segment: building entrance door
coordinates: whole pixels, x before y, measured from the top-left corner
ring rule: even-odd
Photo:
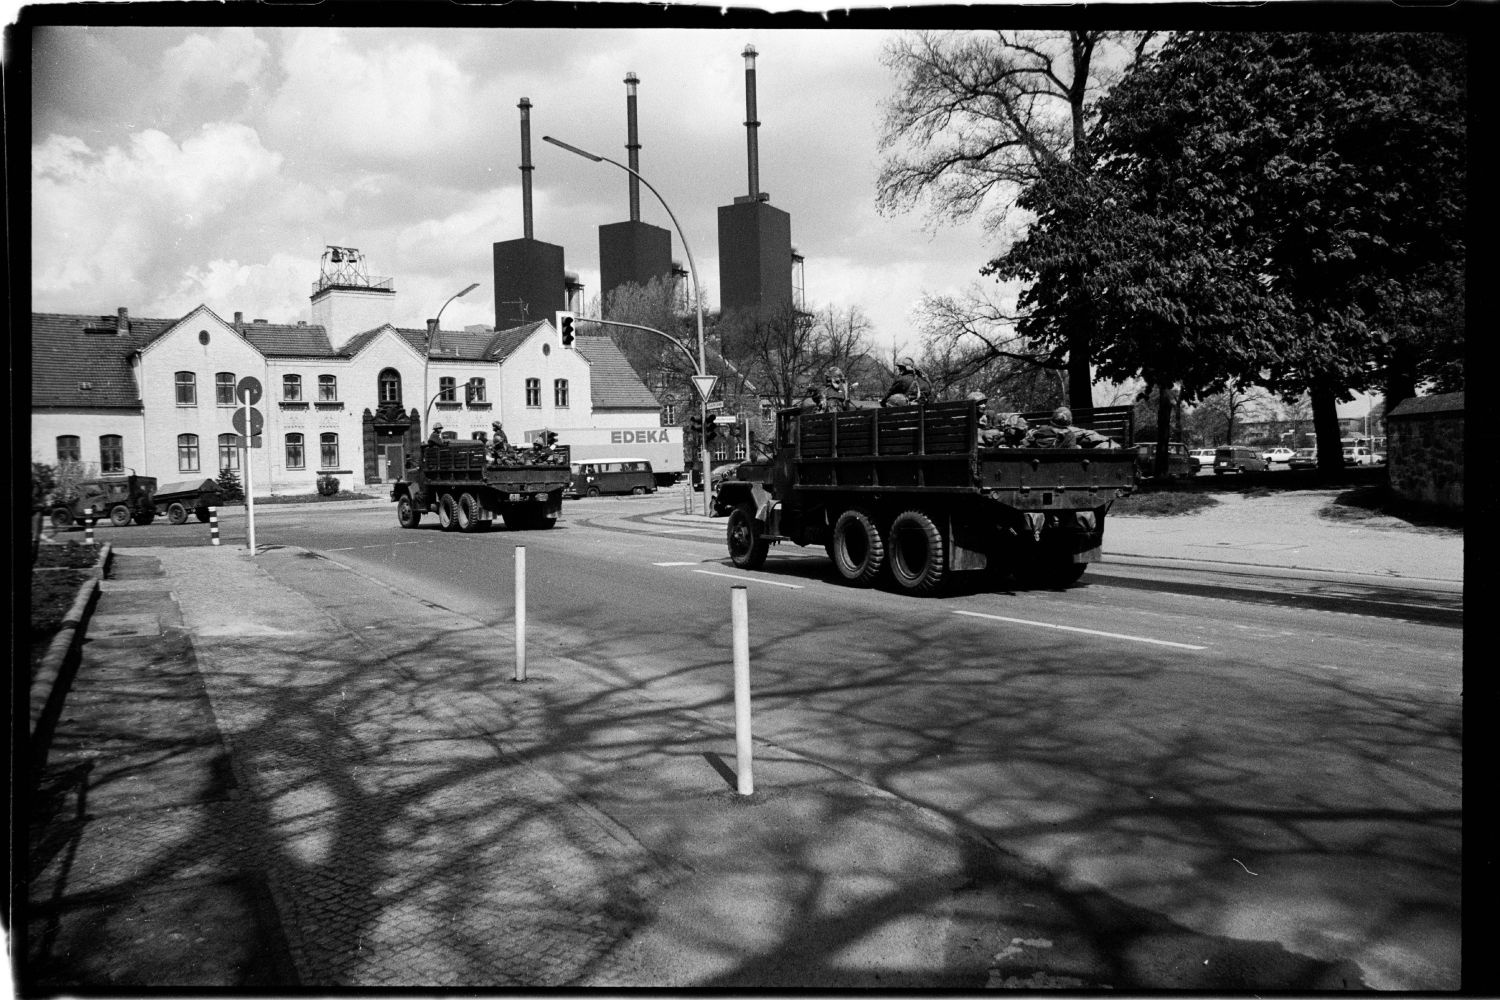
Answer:
[[[392,482],[402,477],[404,470],[404,446],[400,444],[388,444],[383,447],[385,470],[385,478],[387,482]]]

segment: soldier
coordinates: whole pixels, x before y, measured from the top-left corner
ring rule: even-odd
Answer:
[[[438,444],[442,443],[442,435],[443,425],[439,423],[434,425],[428,439],[428,444]]]
[[[1054,410],[1049,421],[1034,428],[1027,434],[1026,443],[1028,447],[1049,448],[1071,448],[1076,447],[1077,430],[1073,428],[1071,411],[1067,407],[1061,406]]]
[[[801,412],[808,413],[823,412],[826,406],[826,398],[821,388],[814,383],[808,387],[806,396],[800,405]]]
[[[492,422],[492,438],[489,449],[491,460],[498,463],[510,454],[512,448],[499,420]]]
[[[837,367],[831,367],[825,375],[822,409],[826,412],[835,412],[844,410],[849,408],[847,397],[847,386],[842,371]]]
[[[901,406],[919,402],[923,395],[921,383],[923,377],[912,358],[906,357],[898,361],[896,367],[896,377],[892,382],[888,392],[881,402],[881,406]]]

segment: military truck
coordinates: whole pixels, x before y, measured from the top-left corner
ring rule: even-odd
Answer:
[[[223,506],[222,496],[219,485],[214,479],[206,478],[162,484],[154,495],[155,514],[165,516],[171,525],[180,525],[186,522],[190,513],[200,522],[209,522],[212,508]]]
[[[560,515],[563,490],[570,482],[570,455],[567,446],[509,449],[498,458],[491,458],[487,442],[454,440],[423,445],[416,460],[393,486],[391,498],[396,504],[398,523],[404,528],[417,528],[425,512],[437,512],[442,530],[472,532],[488,529],[497,515],[510,530],[550,529]]]
[[[45,504],[54,528],[65,528],[84,520],[86,511],[92,508],[94,519],[107,519],[116,526],[124,526],[132,522],[141,525],[150,524],[156,515],[154,499],[157,480],[153,477],[130,474],[106,475],[80,480],[57,489]]]
[[[979,402],[965,401],[827,413],[780,410],[776,417],[775,455],[768,461],[744,464],[717,492],[718,503],[728,508],[727,541],[732,563],[747,570],[761,567],[773,542],[824,546],[842,579],[862,587],[887,582],[900,591],[921,595],[937,592],[954,573],[983,570],[1011,574],[1027,582],[1062,587],[1078,581],[1089,562],[1100,560],[1105,518],[1114,501],[1134,490],[1137,453],[1130,445],[1133,426],[1127,406],[1074,410],[1076,424],[1106,434],[1117,447],[1073,448],[998,447],[983,443]],[[1025,414],[1030,420],[1045,419],[1049,414]]]

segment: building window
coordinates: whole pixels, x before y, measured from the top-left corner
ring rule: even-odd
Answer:
[[[303,442],[303,435],[299,433],[288,433],[285,438],[286,446],[286,469],[305,469],[305,460]]]
[[[569,406],[568,396],[569,392],[568,379],[556,379],[554,382],[554,406],[560,408],[565,408]]]
[[[57,460],[59,464],[68,463],[81,463],[81,444],[79,436],[65,435],[56,438],[57,454]]]
[[[535,378],[529,378],[525,380],[525,395],[527,407],[540,407],[540,380]]]
[[[676,403],[668,403],[664,405],[664,423],[667,425],[674,425],[676,421],[675,413],[676,409]]]
[[[385,369],[378,375],[378,385],[379,403],[384,404],[398,404],[402,402],[401,381],[399,373],[392,369]]]
[[[177,444],[179,472],[197,472],[200,468],[199,445],[199,437],[194,434],[182,434],[177,436]]]
[[[220,470],[227,469],[238,470],[240,466],[239,453],[238,435],[231,433],[218,435],[218,466]]]
[[[323,401],[337,401],[337,377],[327,374],[318,375],[318,400]]]
[[[481,431],[476,431],[471,433],[471,439],[482,442],[487,441],[487,432]]]
[[[299,401],[302,399],[301,390],[301,379],[300,375],[292,374],[283,375],[283,399],[287,401]]]
[[[321,433],[320,438],[320,468],[325,469],[333,469],[339,467],[339,452],[338,435],[334,433]]]
[[[235,398],[236,379],[234,374],[229,372],[218,372],[215,377],[215,394],[216,404],[222,406],[235,406],[239,401]]]
[[[100,473],[119,473],[124,471],[123,444],[123,438],[119,435],[105,435],[100,437]]]
[[[439,377],[439,401],[447,403],[456,402],[456,378],[450,377]]]
[[[195,373],[187,371],[179,371],[175,373],[176,403],[181,406],[196,406],[196,390]]]
[[[467,401],[472,404],[475,403],[487,403],[486,386],[485,379],[476,377],[471,379],[467,385],[466,390]]]

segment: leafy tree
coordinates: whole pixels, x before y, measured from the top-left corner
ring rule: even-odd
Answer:
[[[857,305],[841,310],[829,305],[815,314],[798,310],[789,303],[782,309],[762,319],[748,317],[737,319],[737,330],[728,338],[734,349],[725,351],[726,360],[754,386],[756,392],[788,407],[801,399],[810,385],[821,384],[828,368],[839,367],[848,380],[867,383],[878,376],[869,341],[872,325]]]
[[[881,149],[887,154],[878,179],[878,204],[883,212],[904,211],[927,199],[938,220],[960,220],[977,216],[995,233],[1010,222],[1017,195],[1045,170],[1065,161],[1086,172],[1092,162],[1087,125],[1090,99],[1109,86],[1125,65],[1140,57],[1153,37],[1149,32],[1080,31],[919,33],[899,37],[886,48],[885,63],[897,74],[897,95],[886,105]],[[1085,309],[1072,314],[1079,324],[1066,330],[1066,344],[1053,361],[1067,366],[1070,402],[1075,406],[1092,405],[1091,347],[1096,334]]]

